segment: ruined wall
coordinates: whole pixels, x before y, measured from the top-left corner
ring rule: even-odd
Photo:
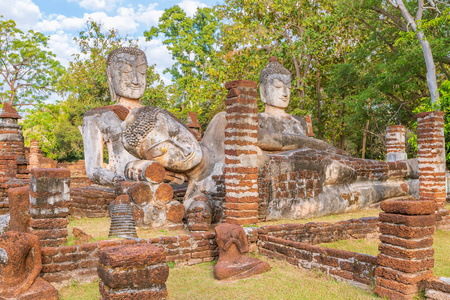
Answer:
[[[378,217],[364,217],[366,218],[352,219],[335,223],[319,222],[312,222],[304,224],[296,224],[274,225],[263,226],[259,230],[260,234],[268,235],[288,240],[313,244],[327,243],[342,240],[368,238],[378,237]]]
[[[349,281],[355,285],[362,285],[366,287],[370,286],[374,280],[374,271],[377,266],[377,258],[373,256],[346,251],[315,246],[308,243],[298,242],[288,240],[267,235],[260,235],[258,243],[261,254],[273,258],[284,260],[293,265],[302,267],[306,269],[317,269],[329,275],[341,280]]]
[[[109,205],[115,199],[116,195],[114,189],[110,188],[106,188],[98,186],[87,186],[85,187],[81,187],[71,188],[70,195],[70,202],[69,213],[71,216],[84,217],[94,218],[105,217],[109,217],[108,209]]]
[[[121,245],[136,244],[137,240],[126,240],[118,241],[106,240],[74,246],[48,247],[42,248],[42,257],[43,267],[40,276],[49,282],[54,283],[63,283],[73,278],[82,281],[95,280],[97,276],[98,253],[101,248]],[[178,266],[187,265],[192,265],[214,260],[218,255],[217,246],[214,233],[192,233],[194,234],[172,237],[162,237],[139,241],[142,243],[151,243],[157,246],[163,247],[167,253],[167,257],[166,261],[173,262]]]

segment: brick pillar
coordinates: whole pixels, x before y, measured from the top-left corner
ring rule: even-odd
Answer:
[[[8,197],[10,209],[10,219],[9,226],[12,231],[17,231],[26,233],[30,233],[30,224],[31,220],[30,213],[30,186],[23,186],[25,187],[12,188],[8,190]]]
[[[417,115],[418,120],[417,129],[418,158],[419,176],[419,196],[420,200],[427,200],[434,201],[436,205],[437,221],[439,223],[445,214],[446,190],[446,167],[444,129],[444,112],[424,112]]]
[[[30,197],[31,209],[31,233],[36,235],[40,238],[42,247],[51,246],[59,246],[64,244],[67,240],[68,207],[70,199],[70,171],[66,169],[50,169],[36,168],[31,171]]]
[[[433,276],[432,270],[434,263],[433,255],[434,251],[432,247],[435,221],[435,206],[433,201],[418,201],[411,197],[403,197],[381,202],[381,208],[385,213],[380,213],[379,220],[379,225],[381,234],[380,238],[379,253],[377,260],[379,267],[374,271],[377,276],[376,280],[375,291],[378,295],[387,297],[389,299],[413,299],[419,291],[419,286],[421,282]]]
[[[29,166],[29,170],[33,169],[34,168],[38,168],[39,166],[39,143],[37,140],[33,139],[30,143],[30,147]]]
[[[167,299],[167,289],[165,283],[169,275],[169,268],[166,263],[166,253],[163,248],[148,244],[137,244],[124,246],[110,247],[100,250],[99,255],[99,264],[97,270],[100,279],[99,288],[102,300],[135,299]]]
[[[405,143],[405,127],[401,125],[396,125],[392,126],[388,126],[386,130],[386,161],[390,162],[395,161],[408,159],[407,158]]]
[[[253,81],[241,80],[237,81],[228,82],[225,86],[228,91],[226,102],[226,113],[227,123],[225,131],[225,166],[224,170],[225,180],[225,205],[224,210],[225,222],[241,225],[248,224],[253,224],[258,222],[258,203],[259,199],[257,181],[258,176],[257,161],[257,143],[258,121],[257,94],[257,83]]]

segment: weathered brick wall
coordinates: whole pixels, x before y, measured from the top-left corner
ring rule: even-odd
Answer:
[[[313,244],[327,243],[341,240],[354,239],[369,238],[378,236],[378,217],[366,217],[359,219],[351,219],[346,221],[342,221],[334,223],[318,222],[312,222],[304,224],[296,224],[274,225],[264,226],[259,229],[260,234],[267,235],[288,240]]]
[[[267,165],[259,169],[258,185],[259,197],[258,217],[259,221],[265,221],[267,217],[269,202],[274,198],[280,201],[293,201],[296,199],[301,199],[313,197],[319,195],[321,188],[321,180],[317,171],[309,170],[277,174],[271,174],[269,165]],[[269,164],[274,164],[279,160],[275,158],[270,160]]]
[[[428,280],[425,284],[425,296],[427,300],[435,300],[450,299],[450,278],[446,278],[442,277],[438,279],[432,279]]]
[[[73,278],[81,281],[93,280],[97,278],[98,253],[100,249],[113,246],[132,244],[137,244],[136,240],[106,240],[74,246],[46,247],[42,248],[42,257],[43,267],[40,276],[52,283],[64,283]],[[166,262],[175,262],[177,266],[188,265],[192,265],[214,260],[218,255],[218,251],[214,233],[193,233],[195,234],[172,237],[162,237],[150,239],[144,239],[139,242],[144,243],[151,243],[157,246],[163,247],[167,253]]]
[[[70,174],[69,170],[63,169],[50,169],[36,168],[31,170],[30,194],[31,232],[39,237],[42,246],[58,246],[66,243],[68,234],[67,228],[69,205]]]
[[[115,200],[116,194],[113,188],[105,188],[97,186],[87,186],[85,187],[81,187],[71,188],[70,195],[70,199],[69,214],[73,216],[95,218],[101,217],[105,217],[109,216],[108,209],[110,203]]]
[[[393,181],[407,177],[408,169],[406,162],[402,161],[388,162],[373,160],[364,160],[356,158],[331,154],[323,151],[309,149],[291,153],[288,155],[274,154],[269,156],[269,160],[264,167],[259,168],[258,177],[259,202],[258,215],[259,221],[265,221],[268,215],[268,209],[269,203],[276,201],[276,203],[293,203],[305,199],[311,199],[319,194],[322,190],[325,183],[323,181],[323,169],[319,166],[326,160],[338,162],[355,170],[357,176],[356,181],[368,182],[388,179]],[[399,184],[404,193],[408,193],[408,185],[405,183]],[[348,194],[349,205],[352,205],[353,198],[351,194]],[[303,171],[293,171],[299,169]]]
[[[341,280],[345,280],[355,285],[371,286],[374,281],[375,276],[374,271],[377,266],[377,258],[373,256],[346,251],[315,246],[308,243],[298,242],[288,240],[267,235],[260,235],[258,243],[260,254],[273,258],[284,260],[291,264],[308,269],[318,269],[327,274]]]
[[[8,195],[8,189],[12,188],[21,187],[30,183],[28,179],[17,179],[17,156],[13,155],[0,155],[0,215],[7,214],[9,210]]]
[[[79,160],[79,161],[72,163],[57,163],[56,168],[62,168],[67,169],[70,171],[71,179],[71,186],[72,188],[88,186],[93,184],[93,183],[88,177],[86,173],[85,165],[85,161],[83,160]]]
[[[405,127],[401,125],[394,125],[392,126],[388,126],[386,130],[386,161],[395,161],[400,160],[407,159],[405,140]]]
[[[257,180],[258,176],[257,163],[257,141],[258,119],[257,94],[257,83],[253,81],[240,80],[229,82],[225,85],[228,91],[226,102],[226,114],[227,124],[225,130],[225,165],[224,169],[225,181],[225,194],[224,213],[226,222],[241,225],[258,223],[258,201],[259,203]]]

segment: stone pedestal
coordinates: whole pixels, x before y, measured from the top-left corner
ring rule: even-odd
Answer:
[[[225,192],[226,192],[224,208],[225,222],[241,225],[258,223],[258,204],[259,200],[257,180],[258,179],[257,160],[258,113],[257,102],[257,83],[253,81],[240,80],[229,82],[225,85],[228,91],[226,102],[226,115],[227,123],[225,131],[225,165],[224,169],[225,181]]]
[[[99,256],[98,276],[100,277],[99,287],[102,299],[106,300],[133,299],[137,300],[158,299],[167,299],[167,291],[165,283],[169,275],[169,268],[165,262],[166,258],[166,253],[164,249],[150,244],[137,244],[133,245],[106,248],[100,251]]]
[[[434,201],[436,205],[437,222],[440,222],[445,212],[444,208],[446,199],[446,169],[445,150],[444,127],[444,112],[424,112],[417,115],[417,139],[418,151],[419,175],[419,196],[420,200],[425,200]]]
[[[381,202],[381,209],[385,212],[380,214],[379,219],[380,223],[379,225],[381,234],[380,238],[381,242],[379,249],[380,253],[377,258],[379,266],[374,273],[377,275],[375,291],[378,295],[390,299],[414,299],[419,291],[419,285],[433,275],[432,270],[434,263],[433,255],[434,251],[432,247],[433,241],[432,235],[435,229],[435,206],[433,201],[419,201],[409,197],[403,197]]]
[[[38,168],[31,170],[30,198],[31,208],[31,232],[39,237],[41,242],[42,246],[59,246],[65,244],[67,240],[68,209],[70,197],[69,193],[70,185],[70,172],[66,169],[42,169]]]
[[[395,161],[408,159],[407,158],[405,143],[405,127],[401,125],[394,125],[392,126],[388,126],[386,130],[386,161]]]

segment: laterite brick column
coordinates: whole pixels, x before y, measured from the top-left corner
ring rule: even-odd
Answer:
[[[395,161],[408,159],[407,158],[405,143],[405,127],[401,125],[395,125],[393,126],[388,126],[386,130],[386,161]]]
[[[49,169],[37,168],[31,170],[30,198],[31,208],[31,233],[36,235],[40,238],[42,247],[53,246],[59,246],[65,244],[67,240],[68,209],[70,197],[69,191],[70,189],[70,171],[66,169]]]
[[[169,275],[169,268],[166,262],[166,251],[160,247],[145,243],[141,244],[110,247],[104,249],[99,252],[99,264],[97,270],[99,278],[100,276],[99,289],[103,300],[111,300],[134,299],[138,300],[163,299],[167,299],[167,291],[165,283]]]
[[[434,251],[432,247],[433,241],[432,235],[435,229],[435,207],[434,202],[417,200],[411,197],[402,197],[381,202],[381,208],[385,213],[380,213],[379,220],[379,226],[381,234],[380,238],[379,253],[377,260],[379,267],[375,270],[376,278],[375,292],[379,295],[391,299],[413,299],[419,291],[419,285],[433,275],[432,270],[434,263],[433,255]]]
[[[258,176],[257,163],[257,143],[258,121],[257,94],[257,83],[253,81],[241,80],[236,81],[228,82],[225,86],[228,91],[226,102],[226,113],[227,123],[225,131],[225,166],[224,170],[225,180],[225,193],[226,191],[224,213],[226,222],[241,225],[258,223],[258,203],[259,199],[257,181]]]
[[[446,159],[445,150],[444,127],[444,112],[424,112],[417,115],[417,139],[418,151],[419,175],[419,196],[420,200],[427,200],[434,201],[436,205],[437,223],[441,220],[442,216],[445,215],[446,189]]]
[[[39,166],[39,142],[35,139],[34,139],[30,141],[30,146],[29,165],[29,170],[40,167]]]

